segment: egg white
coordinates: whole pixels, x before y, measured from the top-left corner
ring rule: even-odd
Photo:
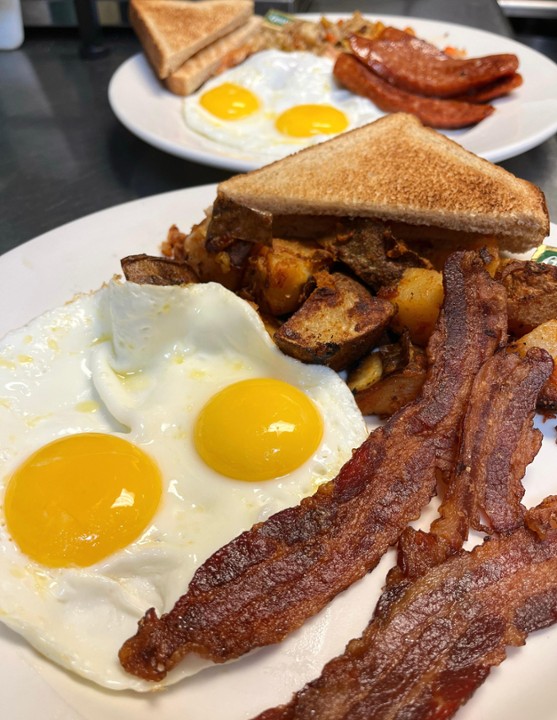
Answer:
[[[339,85],[332,74],[334,63],[330,58],[318,56],[308,52],[285,52],[277,50],[267,50],[253,55],[240,65],[226,71],[204,84],[201,89],[184,99],[183,112],[186,125],[200,135],[217,143],[244,150],[245,152],[280,157],[302,148],[330,139],[332,135],[317,135],[307,138],[290,137],[279,132],[275,127],[275,120],[283,112],[292,107],[305,104],[324,104],[333,106],[345,114],[349,122],[348,130],[373,121],[383,114],[367,99],[353,94]],[[260,109],[252,115],[236,120],[222,120],[208,112],[200,103],[201,96],[206,92],[227,82],[233,83],[249,89],[260,101]]]
[[[254,309],[216,283],[183,287],[156,287],[111,281],[106,287],[41,316],[21,330],[13,331],[0,344],[0,499],[11,472],[33,451],[56,438],[79,432],[102,432],[121,436],[138,445],[156,460],[164,477],[163,500],[151,524],[136,542],[91,567],[54,569],[41,566],[23,555],[7,533],[4,518],[0,512],[0,618],[49,658],[81,676],[111,689],[152,690],[155,686],[123,672],[116,655],[123,641],[135,632],[137,621],[149,606],[161,613],[169,610],[186,588],[196,568],[212,553],[243,530],[314,491],[320,483],[334,476],[366,434],[366,426],[347,388],[337,374],[324,367],[307,366],[283,355],[273,344]],[[192,446],[192,426],[200,409],[215,392],[235,381],[260,376],[280,378],[302,389],[316,403],[324,420],[324,438],[314,456],[288,477],[259,483],[245,483],[224,478],[203,463]],[[192,657],[169,675],[165,683],[173,683],[207,664]]]

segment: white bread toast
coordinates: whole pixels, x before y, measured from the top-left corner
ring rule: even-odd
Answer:
[[[132,0],[129,7],[129,16],[130,22],[141,43],[147,57],[158,77],[164,79],[177,70],[189,58],[221,37],[231,32],[246,22],[253,14],[253,0]]]
[[[438,132],[423,126],[415,116],[396,113],[243,175],[237,175],[219,184],[215,207],[243,206],[252,224],[255,217],[308,216],[370,217],[423,231],[442,241],[446,235],[452,240],[460,234],[495,238],[503,250],[521,252],[540,244],[549,233],[549,219],[544,195],[536,186],[473,154]],[[218,221],[221,228],[225,221],[221,214]]]
[[[178,95],[185,96],[195,91],[214,74],[221,68],[225,69],[227,65],[227,57],[234,53],[235,64],[245,59],[245,55],[239,57],[238,53],[245,47],[247,52],[249,40],[253,38],[263,23],[262,17],[253,16],[245,24],[217,40],[201,50],[191,57],[177,70],[164,79],[165,86],[172,92]]]

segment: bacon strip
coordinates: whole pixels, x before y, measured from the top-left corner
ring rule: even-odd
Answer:
[[[406,91],[423,95],[443,98],[463,94],[515,73],[518,67],[518,58],[512,54],[499,54],[476,58],[462,59],[452,58],[425,41],[406,33],[400,33],[396,39],[383,34],[376,40],[353,34],[348,41],[355,56],[386,82]]]
[[[534,348],[523,359],[503,351],[487,361],[476,376],[470,397],[470,403],[464,419],[459,456],[439,510],[439,517],[433,522],[429,533],[407,527],[401,536],[398,549],[398,566],[389,573],[388,582],[392,584],[403,579],[414,579],[461,549],[468,536],[469,527],[491,534],[508,533],[524,525],[524,509],[520,502],[525,490],[520,480],[541,447],[542,435],[532,424],[538,395],[553,369],[552,357],[542,349]]]
[[[479,372],[475,382],[464,426],[464,438],[455,479],[440,509],[441,518],[433,526],[432,530],[441,537],[444,533],[445,521],[453,508],[464,509],[474,529],[492,534],[508,533],[523,525],[524,508],[521,504],[524,488],[521,481],[527,468],[541,448],[542,433],[532,426],[538,394],[553,370],[552,357],[542,349],[535,348],[522,360],[513,354],[502,352],[490,359]],[[481,521],[482,513],[485,517],[485,523]]]
[[[416,115],[424,125],[437,128],[452,129],[461,128],[476,124],[488,117],[494,110],[493,106],[453,100],[428,98],[410,93],[393,86],[378,76],[354,56],[347,53],[340,53],[335,63],[333,73],[341,84],[354,93],[368,98],[380,109],[385,112],[406,112]]]
[[[456,439],[475,373],[506,338],[506,299],[502,287],[488,276],[477,253],[464,252],[451,255],[444,270],[445,306],[428,348],[432,364],[420,398],[399,411],[385,426],[372,433],[341,470],[336,479],[320,487],[316,494],[247,531],[214,554],[197,570],[186,593],[170,612],[158,618],[153,608],[146,613],[135,636],[126,641],[119,654],[124,669],[147,679],[159,680],[187,654],[193,652],[219,663],[235,658],[256,647],[278,642],[325,606],[337,594],[374,567],[390,545],[394,544],[408,522],[417,517],[434,492],[437,471],[447,475],[454,461]]]
[[[551,497],[525,515],[527,525],[511,534],[490,540],[472,551],[453,556],[402,590],[398,588],[379,605],[374,618],[360,638],[349,643],[344,654],[329,662],[320,677],[298,692],[287,705],[263,712],[256,720],[363,720],[369,718],[376,720],[449,720],[485,679],[492,668],[505,660],[507,646],[523,645],[529,632],[549,626],[557,620],[557,497]]]

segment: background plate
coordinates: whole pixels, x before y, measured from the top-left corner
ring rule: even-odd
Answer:
[[[0,656],[3,662],[0,677],[1,717],[14,720],[100,720],[121,720],[128,717],[137,720],[209,720],[248,720],[263,709],[288,700],[292,692],[318,675],[326,661],[342,651],[347,641],[360,634],[370,617],[387,571],[394,561],[392,552],[386,555],[376,570],[335,599],[327,608],[278,646],[256,651],[235,663],[213,667],[162,692],[149,695],[108,692],[80,680],[39,656],[17,635],[0,624]],[[214,199],[216,186],[206,186],[147,198],[99,212],[38,237],[0,257],[0,335],[52,307],[69,300],[76,292],[94,290],[120,269],[119,258],[131,253],[156,252],[170,225],[175,223],[184,231],[203,217],[203,211]],[[510,650],[509,659],[493,671],[490,677],[458,715],[459,720],[524,720],[525,716],[543,720],[554,720],[557,701],[557,686],[554,681],[554,659],[557,646],[557,626],[531,635],[525,648]],[[539,425],[544,434],[543,448],[526,475],[526,505],[535,504],[548,494],[557,492],[554,470],[557,460],[554,422]],[[422,519],[426,527],[433,515],[425,514]],[[557,226],[552,225],[552,236],[557,238]]]
[[[376,19],[403,28],[411,24],[418,36],[442,47],[449,45],[464,49],[469,57],[499,53],[513,53],[518,56],[524,84],[510,95],[495,101],[496,112],[475,127],[445,133],[471,151],[495,163],[519,154],[541,143],[557,131],[557,65],[544,55],[516,41],[488,32],[460,25],[421,19],[384,15],[376,18],[366,14],[371,19]],[[182,99],[166,90],[158,81],[143,54],[139,53],[122,64],[112,77],[109,87],[109,102],[114,112],[123,125],[144,141],[168,153],[204,164],[236,171],[246,171],[270,162],[271,158],[258,155],[252,155],[219,145],[188,130],[182,118]],[[318,20],[319,15],[308,14],[301,17]],[[335,19],[347,16],[330,14],[328,18]]]

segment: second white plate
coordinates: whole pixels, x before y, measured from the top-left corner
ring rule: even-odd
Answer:
[[[557,65],[544,55],[514,40],[474,28],[443,22],[396,16],[369,17],[401,28],[411,25],[418,36],[442,47],[449,45],[466,50],[468,57],[499,53],[515,53],[520,62],[519,70],[524,79],[523,85],[508,96],[495,101],[496,112],[478,125],[470,128],[445,133],[471,151],[493,162],[498,162],[531,149],[552,136],[557,130]],[[273,158],[236,151],[208,140],[188,129],[182,118],[182,99],[166,90],[155,76],[143,54],[139,53],[123,63],[114,74],[109,85],[109,102],[115,114],[125,127],[144,141],[166,152],[188,160],[235,171],[247,171],[268,163]],[[347,15],[327,15],[333,20]],[[317,19],[318,15],[309,14],[302,17]]]

